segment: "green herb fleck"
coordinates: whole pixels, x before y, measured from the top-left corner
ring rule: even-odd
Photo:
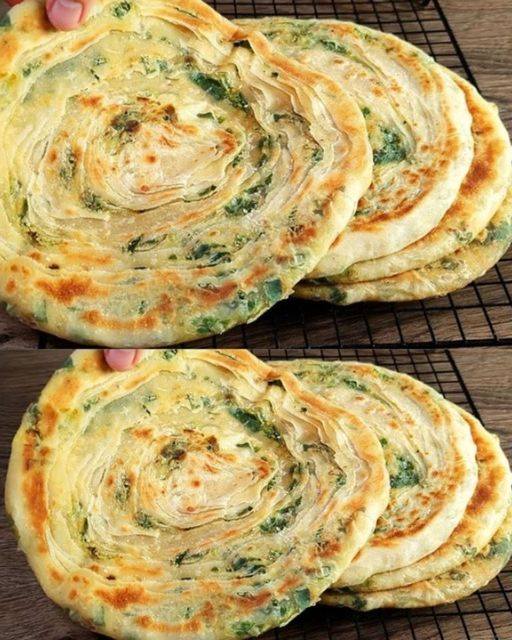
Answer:
[[[262,532],[270,534],[279,532],[288,527],[295,516],[297,515],[298,509],[301,503],[301,498],[298,498],[297,500],[286,507],[279,510],[275,516],[270,516],[261,523],[259,527]]]
[[[204,258],[207,265],[212,266],[222,263],[231,262],[231,256],[225,245],[213,243],[212,244],[202,243],[199,244],[188,254],[187,259],[192,260],[200,260]]]
[[[311,602],[311,596],[310,592],[308,588],[303,588],[293,591],[293,598],[297,606],[302,610],[309,606]]]
[[[103,55],[96,55],[92,60],[92,65],[95,67],[100,66],[104,64],[106,64],[107,60]]]
[[[219,78],[194,70],[189,73],[189,78],[199,87],[207,93],[214,99],[218,101],[222,100],[226,100],[234,107],[245,111],[249,111],[250,107],[246,99],[241,92],[237,91],[230,87],[225,78]]]
[[[229,407],[228,409],[229,413],[246,427],[250,431],[254,433],[261,431],[263,427],[263,423],[259,416],[255,414],[238,407]]]
[[[321,147],[317,147],[313,152],[311,159],[313,163],[319,163],[324,157],[324,151]]]
[[[147,251],[162,243],[166,238],[168,234],[163,234],[159,236],[154,237],[145,239],[143,234],[129,241],[127,245],[123,249],[123,251],[129,253],[133,254],[139,252]]]
[[[77,159],[72,149],[68,146],[65,153],[63,161],[61,167],[59,171],[59,176],[66,185],[70,185],[69,184],[75,175],[76,169]]]
[[[266,572],[266,568],[259,558],[251,558],[239,557],[231,563],[231,570],[235,572],[239,572],[243,574],[244,577],[250,577],[258,574],[262,574]]]
[[[96,212],[104,209],[104,204],[101,198],[96,194],[89,190],[86,190],[82,196],[82,201],[85,207],[92,211]]]
[[[163,358],[167,360],[171,360],[177,353],[177,349],[165,349],[162,354]]]
[[[68,356],[63,363],[60,368],[63,369],[70,370],[74,368],[74,364],[73,360],[71,356]]]
[[[347,479],[347,478],[344,472],[338,474],[336,478],[335,484],[336,488],[340,488],[346,485]]]
[[[351,378],[343,378],[342,381],[348,388],[361,392],[367,392],[367,389],[368,390],[366,386],[356,381],[355,379]]]
[[[498,541],[492,540],[489,546],[489,550],[486,557],[492,558],[498,556],[505,556],[509,554],[512,546],[512,537],[506,537]]]
[[[224,208],[229,217],[237,217],[246,215],[259,206],[266,195],[267,195],[269,186],[272,181],[272,174],[269,174],[263,181],[247,189],[240,195],[233,198]]]
[[[22,73],[24,77],[29,77],[31,73],[41,67],[41,63],[42,64],[40,60],[36,60],[31,62],[24,67],[23,66]]]
[[[204,335],[217,334],[223,332],[226,328],[228,324],[228,320],[224,321],[217,318],[213,316],[203,316],[194,319],[192,323],[196,330],[199,335]]]
[[[10,16],[7,14],[0,19],[0,28],[7,28],[11,26],[12,26],[11,23]]]
[[[112,8],[112,13],[115,17],[119,18],[123,18],[125,16],[130,12],[131,8],[131,3],[126,0],[119,3]]]
[[[122,474],[119,479],[116,490],[114,495],[115,499],[120,505],[124,506],[128,500],[131,490],[131,482],[129,478],[124,474]]]
[[[401,141],[401,139],[398,133],[386,127],[381,127],[382,141],[382,147],[373,152],[373,160],[376,165],[385,164],[404,160],[406,156],[406,150]]]
[[[396,473],[390,474],[390,484],[391,488],[400,488],[409,486],[413,486],[419,483],[420,479],[418,472],[416,470],[412,461],[399,455],[396,461],[397,469]]]
[[[263,286],[266,297],[269,303],[273,303],[278,301],[282,299],[283,295],[283,291],[282,284],[280,279],[272,279],[264,282]]]
[[[254,629],[254,623],[249,621],[244,621],[240,622],[237,622],[232,625],[232,629],[236,636],[243,638],[247,636],[252,635],[251,633]]]
[[[183,564],[191,564],[199,560],[204,557],[205,553],[206,552],[202,552],[193,554],[187,549],[176,556],[172,562],[175,566],[180,566]]]
[[[323,39],[318,40],[322,46],[326,49],[332,52],[337,53],[341,55],[348,55],[348,50],[346,46],[337,43],[331,40]]]
[[[154,523],[152,519],[149,515],[142,511],[138,511],[135,516],[135,521],[137,525],[145,529],[154,528]]]

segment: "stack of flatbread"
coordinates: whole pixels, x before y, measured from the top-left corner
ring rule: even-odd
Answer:
[[[0,298],[10,313],[35,327],[78,342],[115,346],[161,346],[224,332],[235,325],[249,322],[289,295],[344,304],[365,300],[410,300],[445,294],[471,282],[497,262],[512,240],[511,147],[496,110],[470,84],[439,65],[415,47],[395,37],[350,23],[271,18],[230,22],[199,0],[97,0],[85,25],[73,32],[56,32],[47,24],[42,0],[29,0],[11,10],[0,24],[0,131],[4,152],[0,161]]]
[[[6,488],[6,504],[21,546],[46,594],[86,627],[114,638],[215,640],[251,637],[284,624],[315,603],[366,609],[381,607],[420,607],[448,603],[471,594],[497,576],[512,554],[512,497],[510,468],[497,440],[476,419],[411,377],[368,364],[306,360],[265,364],[246,351],[145,351],[141,361],[129,372],[113,372],[105,366],[101,351],[76,351],[53,376],[37,401],[27,411],[13,443]]]

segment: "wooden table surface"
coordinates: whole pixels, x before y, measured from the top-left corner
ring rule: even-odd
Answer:
[[[0,637],[6,640],[92,640],[95,636],[71,622],[65,614],[45,597],[28,567],[22,553],[17,551],[14,537],[7,526],[3,504],[0,519]],[[498,433],[510,459],[512,459],[512,415],[511,409],[512,385],[512,347],[496,349],[465,349],[452,351],[451,356],[456,363],[467,387],[488,428]],[[0,370],[3,378],[0,393],[0,486],[2,496],[11,440],[19,424],[24,409],[34,400],[52,372],[68,356],[68,350],[27,351],[5,351],[0,353]],[[306,613],[279,635],[283,638],[298,640],[327,640],[326,615],[332,632],[331,637],[337,640],[380,640],[384,638],[381,613],[353,614],[347,610],[330,610],[326,608],[317,608]],[[407,616],[400,612],[396,614],[385,613],[387,640],[439,639],[432,617],[427,610],[427,617],[414,617],[414,636]],[[512,636],[512,616],[508,614],[494,614],[492,618],[497,634],[493,636],[484,613],[464,616],[466,626],[474,640],[510,640]],[[454,604],[439,609],[444,640],[461,640],[466,637]],[[429,361],[434,363],[449,393],[458,394],[455,378],[446,365],[447,357],[446,352],[433,352],[428,355]],[[425,370],[425,353],[396,352],[395,357],[406,362],[413,358],[421,370]],[[503,595],[483,594],[487,607],[503,606]],[[475,596],[464,601],[461,606],[464,611],[480,606]],[[357,617],[362,636],[356,636],[353,615]],[[264,640],[272,640],[275,635],[267,634]],[[507,575],[509,589],[512,575]]]

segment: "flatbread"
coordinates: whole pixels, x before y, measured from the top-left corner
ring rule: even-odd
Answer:
[[[374,575],[387,571],[396,571],[413,563],[433,552],[448,539],[463,517],[476,486],[477,474],[476,451],[468,424],[451,404],[431,388],[408,376],[373,365],[354,362],[325,362],[309,360],[298,360],[279,363],[275,366],[294,373],[309,389],[335,403],[366,422],[378,436],[383,448],[390,477],[391,491],[389,504],[379,520],[373,536],[338,580],[335,586],[350,586],[364,584]],[[487,541],[494,532],[491,528]]]
[[[422,268],[379,280],[347,284],[331,284],[320,281],[303,281],[295,288],[295,295],[300,298],[329,301],[335,304],[346,305],[363,301],[380,301],[395,302],[424,299],[429,297],[442,296],[462,288],[466,286],[483,275],[495,265],[507,251],[512,241],[512,189],[510,189],[503,203],[485,230],[467,246],[437,261]]]
[[[372,186],[359,203],[355,216],[311,274],[314,278],[340,274],[354,263],[379,258],[403,249],[435,228],[454,201],[473,158],[473,139],[471,135],[471,118],[463,92],[444,70],[418,48],[394,36],[351,23],[327,20],[297,20],[285,18],[267,18],[260,20],[241,20],[239,24],[261,30],[280,51],[327,74],[354,97],[365,116],[375,162]]]
[[[512,509],[510,509],[507,516],[492,540],[481,553],[453,570],[429,580],[419,582],[404,588],[366,594],[352,594],[347,591],[327,591],[322,598],[322,603],[334,606],[343,606],[366,611],[377,608],[415,608],[448,604],[469,596],[479,589],[484,587],[506,566],[512,555]]]
[[[6,505],[19,537],[19,543],[46,594],[88,628],[114,638],[205,640],[252,637],[274,626],[283,625],[307,607],[314,604],[367,540],[389,498],[389,481],[380,444],[374,434],[356,417],[305,390],[293,376],[273,369],[245,351],[177,350],[146,351],[141,362],[128,372],[114,372],[105,365],[101,351],[82,351],[76,352],[51,378],[37,402],[28,409],[13,443],[6,488]]]
[[[0,297],[10,313],[35,327],[76,342],[116,346],[157,346],[220,333],[235,325],[248,322],[291,293],[294,284],[314,267],[346,224],[371,180],[372,159],[363,116],[357,106],[333,81],[276,53],[261,34],[247,35],[199,0],[124,0],[95,2],[85,26],[70,32],[56,32],[46,20],[44,1],[29,0],[11,10],[0,28],[0,131],[4,152],[0,161]]]
[[[486,431],[477,419],[461,409],[458,410],[470,426],[473,439],[477,447],[478,483],[463,518],[448,540],[431,554],[412,564],[396,571],[374,575],[365,584],[358,587],[358,592],[375,591],[394,589],[438,576],[456,568],[478,554],[490,541],[505,517],[512,500],[512,477],[507,459],[500,446],[498,438]]]
[[[339,277],[339,282],[351,282],[373,280],[420,268],[442,258],[468,244],[486,227],[503,201],[511,181],[512,167],[512,151],[506,128],[501,121],[496,106],[484,100],[473,86],[454,74],[450,75],[465,93],[467,105],[472,116],[472,133],[475,143],[475,155],[469,171],[464,180],[454,203],[433,230],[425,236],[400,251],[378,259],[355,264]]]

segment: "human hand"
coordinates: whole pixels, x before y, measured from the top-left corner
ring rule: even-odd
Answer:
[[[49,21],[56,29],[63,30],[71,30],[76,28],[82,24],[87,17],[94,0],[46,0],[46,9]],[[6,0],[7,4],[14,6],[24,0]]]
[[[107,364],[115,371],[125,371],[130,369],[136,365],[140,360],[143,353],[143,349],[104,349],[104,357]]]

